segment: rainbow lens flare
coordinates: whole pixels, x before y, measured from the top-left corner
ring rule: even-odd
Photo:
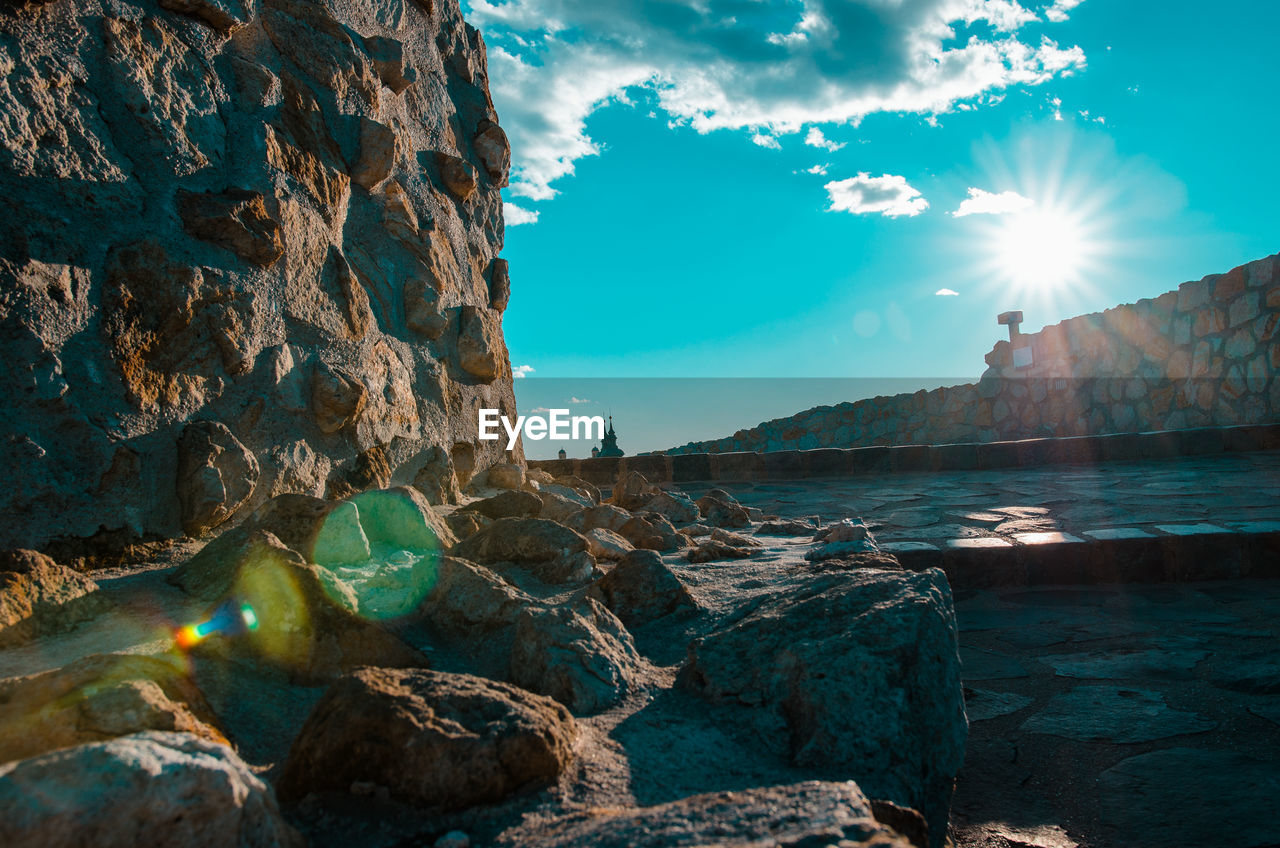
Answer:
[[[257,629],[259,625],[258,617],[251,605],[231,599],[221,604],[206,621],[200,623],[179,628],[175,635],[176,644],[183,650],[190,649],[210,635],[217,634],[228,636],[240,635]]]

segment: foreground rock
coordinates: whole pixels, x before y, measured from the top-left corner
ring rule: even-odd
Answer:
[[[208,604],[211,610],[249,606],[257,626],[212,633],[195,647],[205,655],[250,660],[282,669],[299,682],[325,681],[362,665],[426,666],[426,658],[389,633],[359,617],[356,594],[326,569],[308,562],[269,533],[238,528],[220,536],[166,578],[189,595]]]
[[[875,552],[879,550],[874,538],[863,521],[846,518],[829,526],[815,536],[813,549],[805,553],[805,559],[811,562],[819,562]]]
[[[628,631],[613,613],[594,599],[580,599],[564,605],[548,605],[521,591],[481,565],[446,556],[439,561],[438,581],[418,611],[419,618],[443,639],[464,651],[487,675],[504,678],[534,692],[551,696],[577,713],[592,713],[611,706],[642,685],[645,666]]]
[[[118,654],[89,656],[61,668],[26,677],[0,680],[0,762],[23,759],[61,748],[101,741],[146,730],[188,732],[213,742],[226,743],[212,711],[198,687],[187,678],[184,664],[176,658]]]
[[[463,510],[479,513],[491,519],[537,517],[542,509],[544,503],[538,495],[527,491],[507,490],[493,496],[467,505]]]
[[[696,604],[686,588],[656,552],[645,550],[635,550],[623,557],[610,572],[590,586],[591,595],[599,599],[626,625],[635,626],[678,611],[696,609]]]
[[[654,513],[634,515],[617,528],[617,532],[635,547],[666,553],[681,549],[689,545],[689,539],[677,531],[671,521],[664,516]]]
[[[699,795],[657,806],[634,809],[592,810],[540,826],[535,843],[544,848],[666,848],[670,846],[715,846],[719,848],[762,848],[766,846],[837,846],[841,848],[911,848],[911,842],[875,819],[871,803],[853,782],[808,782],[790,785]],[[518,833],[498,840],[501,845],[531,844]]]
[[[721,489],[713,489],[696,502],[705,523],[715,527],[744,528],[750,526],[750,513],[732,495]]]
[[[955,617],[949,587],[940,569],[917,573],[883,571],[839,572],[818,576],[806,585],[764,599],[736,623],[692,642],[681,682],[711,699],[759,707],[773,714],[760,724],[764,732],[780,718],[789,732],[785,745],[795,766],[840,771],[856,781],[867,793],[922,812],[938,846],[945,831],[954,779],[962,761],[967,730],[960,677]]]
[[[462,674],[446,674],[421,670],[364,668],[337,681],[314,708],[292,746],[278,787],[283,800],[299,799],[311,792],[349,791],[353,784],[364,783],[387,788],[392,798],[416,805],[456,809],[500,800],[518,791],[552,784],[571,759],[577,725],[566,709],[557,702],[511,685]]]
[[[281,817],[273,793],[230,748],[189,734],[149,731],[108,741],[83,745],[0,766],[0,843],[10,848],[67,848],[90,845],[100,848],[130,848],[142,844],[164,848],[300,848],[304,841]]]
[[[586,598],[571,608],[556,606],[531,607],[521,611],[517,618],[510,662],[510,679],[518,685],[555,698],[577,714],[595,713],[607,708],[641,687],[644,664],[628,631],[614,614],[594,599]]]
[[[99,587],[92,579],[57,563],[43,554],[26,550],[0,551],[0,648],[22,644],[36,637],[66,631],[106,610],[111,605],[97,593]]]

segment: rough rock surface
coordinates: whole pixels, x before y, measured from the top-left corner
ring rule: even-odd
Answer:
[[[542,606],[526,608],[517,616],[510,662],[510,679],[517,684],[554,698],[578,713],[592,713],[607,708],[639,687],[639,671],[644,666],[630,634],[614,614],[594,599],[586,598],[572,608],[561,606]]]
[[[0,766],[0,843],[11,848],[59,848],[89,844],[101,848],[128,848],[142,844],[166,848],[300,848],[303,839],[282,819],[271,789],[227,746],[184,733],[150,731],[48,753]]]
[[[69,568],[59,565],[43,554],[27,550],[0,551],[0,648],[21,644],[37,636],[64,631],[103,612],[110,604],[97,594],[98,586],[93,580]]]
[[[506,490],[494,496],[469,504],[462,509],[466,511],[473,511],[492,519],[530,517],[537,517],[543,509],[543,500],[537,495],[529,492],[514,490]]]
[[[616,532],[637,548],[647,549],[667,553],[689,546],[689,539],[677,531],[671,521],[664,516],[656,513],[646,513],[632,516],[616,529]]]
[[[196,647],[212,655],[230,654],[283,670],[298,681],[324,681],[362,665],[427,666],[426,658],[391,634],[357,616],[355,593],[324,568],[307,562],[298,553],[284,546],[275,536],[263,531],[238,528],[225,532],[169,576],[168,581],[213,608],[227,602],[250,605],[258,622],[257,628],[242,634],[213,634]]]
[[[625,555],[604,577],[593,583],[590,591],[626,625],[633,626],[682,609],[696,609],[696,604],[681,581],[663,562],[658,554],[649,550],[635,550]]]
[[[463,22],[457,1],[278,0],[89,0],[0,7],[0,219],[0,348],[11,367],[0,378],[0,430],[15,435],[0,446],[0,464],[22,484],[0,492],[0,547],[44,548],[50,541],[92,539],[104,547],[206,532],[285,492],[350,494],[352,465],[375,448],[396,479],[409,480],[444,453],[461,475],[479,474],[495,463],[523,463],[500,442],[477,440],[475,407],[516,414],[500,317],[510,293],[510,269],[498,258],[503,242],[502,199],[511,154],[488,93],[485,46],[478,32]],[[454,492],[454,482],[436,474],[435,496]]]
[[[538,578],[549,583],[579,582],[590,579],[596,572],[596,561],[589,552],[586,539],[576,531],[550,520],[533,518],[500,518],[454,547],[451,552],[455,556],[486,564],[512,563],[529,567]]]
[[[521,789],[534,788],[553,782],[571,759],[576,727],[571,714],[556,701],[511,685],[468,675],[415,670],[364,668],[338,680],[315,707],[294,742],[278,786],[283,800],[300,798],[311,792],[348,790],[354,782],[386,787],[392,797],[414,804],[455,809],[500,800]]]
[[[89,656],[61,668],[26,677],[0,680],[0,762],[23,759],[78,744],[100,741],[145,730],[188,732],[215,742],[226,743],[211,709],[198,687],[189,679],[183,663],[172,656],[153,657],[117,654]]]
[[[554,848],[661,848],[668,846],[717,846],[723,848],[830,846],[850,848],[910,848],[910,842],[874,817],[871,804],[856,784],[812,781],[790,785],[701,795],[647,808],[595,810],[548,824],[537,840],[539,845]],[[518,844],[508,838],[502,844]]]
[[[806,585],[754,601],[736,622],[691,643],[682,681],[708,698],[766,708],[785,722],[791,759],[798,766],[835,769],[857,781],[868,793],[920,811],[926,818],[937,845],[945,831],[954,779],[962,761],[967,730],[960,676],[955,617],[947,581],[939,569],[918,573],[878,571],[825,573]]]

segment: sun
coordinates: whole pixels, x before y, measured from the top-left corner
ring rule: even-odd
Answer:
[[[994,235],[994,261],[1003,276],[1016,287],[1023,289],[1060,288],[1078,281],[1082,272],[1092,259],[1093,247],[1083,226],[1072,216],[1061,211],[1034,207],[1007,216]]]

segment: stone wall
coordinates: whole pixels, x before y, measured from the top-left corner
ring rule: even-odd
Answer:
[[[8,483],[0,494],[0,546],[46,547],[91,538],[104,545],[206,532],[279,492],[340,493],[419,478],[440,498],[492,463],[510,460],[498,443],[476,442],[476,409],[483,404],[514,416],[511,373],[500,322],[509,294],[500,192],[509,172],[509,149],[488,94],[485,46],[453,0],[32,0],[0,6],[0,344],[5,358],[0,458]]]
[[[1280,257],[1272,256],[1179,287],[1156,298],[1074,318],[998,344],[985,358],[989,367],[977,383],[818,407],[787,418],[772,420],[722,439],[686,444],[668,453],[771,451],[836,447],[983,442],[1280,422],[1280,380],[1272,376],[1280,366]],[[1013,359],[1018,348],[1030,350],[1031,364],[1025,366],[1025,350]]]

